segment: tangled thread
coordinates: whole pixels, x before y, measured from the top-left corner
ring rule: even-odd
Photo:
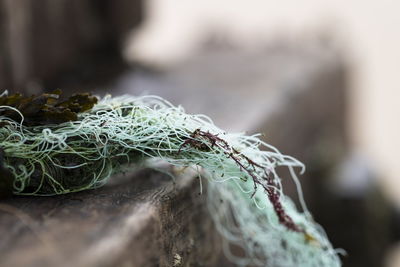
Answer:
[[[105,184],[111,175],[125,170],[130,163],[147,162],[151,159],[162,160],[176,166],[201,166],[203,176],[210,182],[208,188],[208,208],[217,228],[225,239],[225,252],[228,258],[240,266],[254,265],[259,266],[323,266],[334,267],[341,266],[337,251],[333,249],[322,228],[314,222],[305,205],[295,168],[300,168],[304,172],[304,165],[292,157],[282,154],[275,148],[260,140],[258,135],[247,136],[241,133],[233,134],[222,131],[205,115],[187,115],[181,107],[176,107],[158,96],[146,96],[140,97],[124,96],[113,98],[107,96],[90,110],[78,114],[78,120],[55,125],[23,126],[24,117],[17,109],[7,106],[0,106],[0,109],[8,109],[20,114],[19,121],[0,115],[0,145],[4,154],[4,164],[15,177],[13,189],[15,194],[34,195],[47,195],[62,194],[96,188]],[[275,169],[282,166],[288,168],[298,190],[303,212],[299,212],[290,199],[283,194],[281,179]],[[245,253],[241,256],[233,255],[232,246],[241,247]]]

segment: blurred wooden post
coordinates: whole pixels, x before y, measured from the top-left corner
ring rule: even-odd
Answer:
[[[0,90],[8,89],[12,91],[21,91],[29,94],[36,93],[44,88],[48,90],[66,84],[82,83],[83,79],[96,80],[95,70],[103,65],[122,64],[121,48],[126,34],[139,25],[142,20],[142,0],[129,0],[101,0],[97,1],[83,0],[0,0]],[[100,76],[109,75],[103,71]],[[70,77],[65,78],[67,72]]]

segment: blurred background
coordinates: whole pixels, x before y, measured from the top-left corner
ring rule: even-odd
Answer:
[[[400,147],[399,98],[400,26],[399,3],[395,1],[341,1],[327,1],[307,0],[295,1],[161,0],[134,1],[124,0],[0,0],[0,90],[33,94],[60,88],[69,93],[89,91],[99,94],[157,94],[185,107],[188,112],[206,114],[213,118],[216,124],[231,131],[263,132],[265,140],[286,153],[295,156],[307,165],[307,173],[301,177],[308,205],[315,217],[325,228],[335,247],[344,248],[349,254],[343,258],[344,266],[400,266],[400,246],[396,245],[400,238],[400,187],[397,151]],[[287,193],[295,198],[294,184],[287,182]]]

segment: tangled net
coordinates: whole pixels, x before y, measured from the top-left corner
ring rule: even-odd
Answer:
[[[320,226],[314,222],[304,203],[294,168],[304,169],[303,164],[289,156],[283,155],[273,147],[260,140],[257,135],[250,136],[226,133],[220,129],[205,115],[187,115],[181,107],[176,107],[156,96],[146,96],[140,97],[124,96],[113,98],[107,96],[90,110],[78,113],[77,120],[56,124],[29,126],[24,124],[24,115],[17,109],[10,106],[0,106],[0,110],[7,110],[6,114],[15,114],[12,116],[0,115],[0,145],[4,155],[4,167],[14,175],[13,194],[36,195],[47,195],[62,194],[96,188],[105,184],[111,175],[126,170],[129,163],[146,162],[152,159],[163,160],[175,166],[199,166],[203,175],[210,181],[208,188],[208,207],[219,231],[225,239],[225,250],[227,257],[240,266],[341,266],[339,258]],[[284,166],[288,168],[298,188],[303,212],[299,212],[291,201],[283,193],[280,178],[275,168]],[[232,246],[241,247],[245,253],[239,257],[231,251]]]

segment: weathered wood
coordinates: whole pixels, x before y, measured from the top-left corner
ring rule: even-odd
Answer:
[[[125,36],[142,21],[142,11],[143,0],[102,0],[96,1],[82,0],[0,0],[0,92],[5,89],[33,94],[43,89],[51,90],[63,86],[65,90],[67,85],[92,81],[98,81],[102,78],[114,75],[112,69],[120,68],[123,63],[121,52]]]
[[[203,204],[205,196],[197,194],[199,189],[195,180],[188,177],[181,177],[175,182],[168,176],[152,171],[141,171],[117,184],[106,186],[100,189],[68,195],[51,197],[14,197],[0,202],[0,266],[152,266],[213,266],[220,256],[219,239]]]

